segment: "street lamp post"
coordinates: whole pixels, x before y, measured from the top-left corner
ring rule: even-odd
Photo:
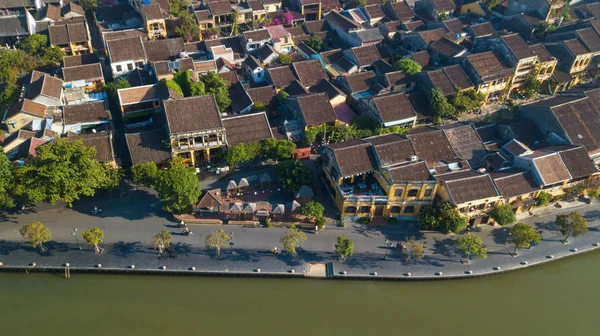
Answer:
[[[77,230],[78,232],[77,228],[73,228],[75,229],[73,230],[72,234],[75,238],[79,250],[82,250],[82,248],[78,241]]]
[[[384,260],[386,260],[388,253],[390,248],[392,247],[393,243],[387,239],[385,241],[386,247],[386,251],[384,256]]]
[[[233,255],[233,248],[234,244],[233,239],[234,241],[234,232],[231,232],[230,235],[232,241],[229,243],[230,247],[230,254]]]

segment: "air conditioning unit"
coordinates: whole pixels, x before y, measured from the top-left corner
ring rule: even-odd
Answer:
[[[411,162],[416,162],[418,161],[418,157],[416,155],[412,155],[410,158]]]

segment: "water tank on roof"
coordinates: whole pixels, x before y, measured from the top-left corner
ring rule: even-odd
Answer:
[[[152,4],[150,0],[141,0],[142,4],[146,5],[150,5]]]

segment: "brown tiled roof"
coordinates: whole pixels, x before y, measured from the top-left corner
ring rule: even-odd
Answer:
[[[594,154],[600,151],[600,112],[597,107],[599,102],[588,98],[584,98],[552,108],[551,109],[560,124],[573,144],[583,145],[590,154]]]
[[[371,19],[379,18],[383,18],[385,15],[381,7],[381,5],[377,4],[371,4],[373,5],[368,5],[364,7],[363,8]]]
[[[225,80],[231,84],[235,84],[235,83],[239,82],[239,79],[236,72],[234,71],[228,71],[230,72],[219,73],[218,75]]]
[[[153,62],[152,66],[154,69],[156,76],[161,76],[166,75],[173,74],[173,71],[169,69],[169,63],[172,61],[160,61],[156,62]],[[194,62],[192,58],[183,58],[181,59],[175,59],[180,65],[177,71],[196,70]],[[205,62],[212,63],[213,67],[212,70],[215,71],[214,64],[213,60]]]
[[[525,195],[538,191],[540,188],[535,181],[529,172],[517,170],[511,170],[508,172],[490,173],[498,190],[503,197],[508,199],[509,198]]]
[[[66,137],[67,141],[74,141],[81,140],[86,147],[95,147],[96,151],[96,159],[100,162],[106,163],[115,161],[114,152],[111,136],[110,132],[99,132],[95,133],[76,135],[71,133]]]
[[[368,172],[374,170],[376,167],[375,159],[371,150],[370,149],[370,144],[364,142],[359,139],[356,139],[327,146],[332,149],[342,177],[348,177],[359,174]]]
[[[52,45],[64,45],[70,42],[75,43],[88,41],[89,39],[85,22],[77,22],[68,24],[54,25],[49,27],[49,40]]]
[[[169,60],[174,57],[176,57],[181,53],[185,51],[183,39],[179,38],[175,38],[173,39],[155,40],[143,42],[146,56],[149,62],[153,62],[158,61]]]
[[[263,86],[265,87],[249,88],[246,90],[248,94],[251,98],[254,104],[258,102],[263,103],[265,107],[275,108],[278,104],[277,94],[275,90],[272,86]]]
[[[595,52],[600,51],[600,35],[592,28],[586,28],[575,31],[581,41],[585,44],[590,51]]]
[[[465,48],[459,45],[445,37],[433,42],[429,46],[430,48],[447,57],[453,57],[458,54],[466,50]]]
[[[416,34],[421,37],[421,38],[427,46],[431,44],[431,43],[440,39],[444,37],[448,37],[448,33],[442,28],[437,29],[421,31],[417,32]]]
[[[475,38],[476,37],[493,36],[497,36],[497,32],[490,22],[487,22],[479,24],[473,25],[470,26],[474,33]]]
[[[160,6],[157,4],[151,4],[149,5],[142,5],[142,7],[143,13],[147,21],[148,20],[158,20],[163,19],[162,12]]]
[[[51,4],[47,4],[45,11],[45,17],[49,18],[55,21],[57,21],[61,19],[61,12],[60,8]]]
[[[549,155],[544,156],[535,158],[533,161],[543,180],[545,185],[549,185],[557,183],[563,181],[569,180],[571,177],[566,167],[563,163],[561,158],[558,154],[554,153]]]
[[[308,31],[309,33],[313,33],[317,32],[326,31],[328,30],[328,25],[326,20],[319,20],[315,21],[309,21],[304,23],[304,25]]]
[[[370,45],[366,46],[352,48],[351,51],[355,56],[356,61],[357,61],[359,66],[367,66],[371,65],[375,61],[382,59],[382,57],[379,51],[375,45]]]
[[[331,65],[338,61],[339,59],[343,57],[343,54],[341,49],[333,49],[335,50],[324,51],[326,52],[321,52],[320,55],[326,65]]]
[[[324,16],[330,25],[334,25],[346,32],[353,30],[360,29],[361,25],[347,17],[337,12],[333,11]]]
[[[560,151],[559,154],[566,167],[570,174],[573,179],[577,179],[589,176],[598,172],[595,165],[589,156],[585,148],[581,147],[575,147],[570,149]]]
[[[253,42],[259,41],[268,40],[271,38],[267,29],[260,29],[256,30],[243,32],[243,34],[248,41],[255,41]]]
[[[107,42],[107,48],[112,62],[117,62],[133,60],[145,59],[146,55],[144,50],[144,46],[140,37],[130,37],[121,39],[111,40]]]
[[[506,35],[502,36],[501,38],[510,50],[515,56],[519,60],[527,58],[534,57],[535,55],[527,44],[520,35],[519,33],[514,33],[516,34]]]
[[[132,133],[126,134],[126,140],[133,165],[149,162],[161,163],[170,159],[171,157],[168,147],[168,140],[163,128],[137,133]]]
[[[482,175],[478,174],[473,176],[452,180],[448,180],[445,182],[446,188],[454,204],[461,204],[474,201],[487,199],[499,196],[498,192],[495,187],[489,175],[487,174]],[[452,173],[447,175],[453,175]]]
[[[387,123],[410,118],[415,117],[416,113],[413,108],[408,99],[404,93],[396,93],[372,98],[376,108],[383,123]]]
[[[420,162],[411,163],[394,167],[388,168],[391,178],[394,183],[399,183],[409,181],[423,181],[434,180],[425,162],[422,161]]]
[[[48,75],[44,75],[41,77],[32,83],[31,83],[27,97],[29,99],[35,99],[36,96],[42,95],[56,99],[61,99],[63,81],[57,78]]]
[[[544,136],[534,122],[530,120],[517,120],[513,121],[507,121],[499,123],[499,126],[509,128],[516,139],[528,146],[532,146],[533,147],[540,143],[544,138]]]
[[[300,81],[304,86],[309,87],[315,85],[322,80],[328,78],[319,60],[314,59],[310,60],[297,62],[292,63],[294,70],[298,77]]]
[[[540,62],[547,62],[553,59],[554,58],[547,50],[544,46],[544,45],[540,43],[541,44],[537,44],[529,46],[530,50],[534,53],[533,54],[537,55]]]
[[[395,72],[390,72],[385,74],[385,77],[388,85],[391,86],[399,85],[408,83],[415,80],[415,77],[406,75],[404,72],[400,71],[393,71]]]
[[[157,85],[145,85],[131,88],[119,89],[118,92],[119,100],[121,105],[125,105],[138,103],[146,101],[155,101],[160,99],[159,93],[159,89]]]
[[[468,89],[473,87],[473,85],[470,81],[460,65],[453,65],[437,70],[425,72],[426,76],[430,79],[435,87],[440,89],[444,95],[448,95],[456,93],[457,89]]]
[[[81,55],[71,56],[67,56],[63,57],[63,67],[67,68],[68,67],[72,67],[77,66],[98,63],[99,61],[99,57],[95,54],[83,54]]]
[[[439,10],[440,11],[452,11],[455,9],[455,5],[453,1],[451,0],[431,0],[431,1],[435,8]]]
[[[103,79],[103,75],[102,68],[100,63],[91,64],[78,66],[73,67],[63,68],[63,77],[66,82],[71,82],[81,80]]]
[[[479,136],[482,140],[485,143],[497,141],[499,141],[502,139],[496,124],[489,124],[477,128],[476,130]]]
[[[209,10],[197,10],[199,11],[195,11],[195,15],[198,22],[204,22],[208,21],[212,22],[212,18],[211,18]]]
[[[249,0],[247,2],[250,8],[254,11],[261,11],[265,10],[265,8],[261,1],[257,0]]]
[[[414,20],[416,21],[412,21],[404,23],[404,28],[405,26],[406,30],[411,31],[416,30],[425,25],[423,21],[421,20]],[[401,22],[399,21],[392,21],[385,24],[387,25],[387,26],[390,31],[400,30],[401,27],[397,27],[395,26],[397,25],[392,23],[395,22]],[[396,30],[391,29],[393,27]],[[392,24],[391,28],[390,25],[388,24]]]
[[[195,208],[200,209],[214,209],[220,206],[224,205],[224,201],[221,196],[221,189],[214,189],[212,190],[207,190],[200,198],[199,202],[195,206]]]
[[[455,34],[459,34],[463,33],[464,26],[462,22],[458,19],[451,19],[443,21],[443,25],[447,28],[448,31]]]
[[[165,113],[167,120],[168,128],[171,134],[194,132],[198,131],[214,129],[223,127],[223,125],[215,99],[212,95],[191,97],[173,100],[168,100],[163,102]]]
[[[347,82],[352,93],[356,93],[366,91],[374,84],[376,83],[376,77],[373,71],[371,70],[363,72],[346,75],[345,78]]]
[[[502,147],[505,150],[509,153],[514,156],[520,156],[526,153],[531,152],[531,149],[521,142],[515,139],[513,139],[510,141]]]
[[[46,112],[46,106],[33,101],[27,99],[23,99],[7,110],[6,119],[10,118],[17,114],[22,112],[36,116],[44,119]]]
[[[473,168],[477,168],[484,165],[484,158],[488,153],[485,146],[479,137],[472,124],[462,124],[458,123],[456,124],[452,124],[451,127],[442,127],[446,136],[458,158],[468,161],[470,166]]]
[[[286,28],[286,29],[290,34],[292,37],[301,36],[308,36],[302,27],[288,27],[290,28]],[[294,41],[295,43],[295,40]]]
[[[591,52],[588,48],[577,39],[573,39],[564,41],[563,42],[572,54],[576,56],[586,54]]]
[[[467,56],[467,59],[474,69],[484,81],[486,81],[503,78],[509,77],[513,75],[514,69],[504,64],[501,59],[497,54],[492,51],[487,52],[474,54]]]
[[[207,6],[213,15],[227,14],[232,12],[233,10],[229,2],[230,1],[223,0],[219,0],[217,1],[211,1],[206,3]]]
[[[108,114],[107,107],[103,101],[96,102],[76,105],[67,105],[63,106],[63,120],[66,125],[70,125],[82,123],[89,123],[108,120]]]
[[[334,110],[329,101],[328,96],[324,93],[316,93],[312,94],[309,94],[296,97],[305,122],[307,126],[311,126],[334,122],[337,118]]]
[[[437,165],[442,161],[449,162],[455,161],[457,156],[442,130],[427,130],[429,131],[408,135],[408,137],[411,141],[419,159],[421,159],[427,162],[429,167],[433,167]]]
[[[261,113],[250,114],[225,118],[223,118],[223,124],[225,128],[228,146],[234,146],[243,143],[249,143],[256,142],[273,137],[267,117],[265,113],[261,111]]]
[[[429,64],[431,60],[430,53],[426,50],[422,50],[424,51],[414,52],[410,54],[411,58],[421,65],[423,67],[427,67]]]
[[[61,9],[61,13],[64,17],[67,13],[73,12],[79,14],[83,16],[85,15],[85,11],[81,6],[76,3],[70,1],[64,5]]]
[[[202,73],[203,72],[216,71],[216,66],[214,62],[214,60],[209,60],[205,61],[193,62],[194,68],[194,70]]]
[[[415,151],[410,140],[407,139],[396,134],[387,134],[363,139],[372,145],[381,166],[385,167],[403,163],[411,162],[411,158],[416,155]]]
[[[285,88],[289,86],[292,82],[296,80],[296,79],[290,65],[286,65],[279,67],[267,68],[267,71],[274,85],[279,88]]]
[[[401,20],[399,21],[405,21],[410,20],[414,17],[414,13],[411,8],[407,5],[405,1],[401,1],[392,3],[391,2],[391,6],[392,10],[396,16],[397,17],[393,19]]]
[[[334,85],[332,84],[330,80],[324,79],[317,84],[311,87],[309,91],[312,93],[323,93],[327,94],[328,98],[331,100],[339,96],[341,96],[345,97],[343,92]]]
[[[105,42],[113,40],[121,39],[125,38],[140,37],[147,38],[147,33],[144,33],[146,32],[135,29],[129,29],[131,30],[117,31],[106,31],[102,32],[102,37]]]

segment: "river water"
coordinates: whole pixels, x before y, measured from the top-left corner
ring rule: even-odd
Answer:
[[[600,306],[600,253],[595,252],[530,269],[477,279],[442,281],[408,282],[313,280],[303,279],[239,278],[110,275],[74,274],[69,281],[56,274],[32,274],[0,273],[0,335],[232,335],[417,335],[463,336],[468,335],[504,336],[537,335],[598,335],[600,328],[598,314]]]

